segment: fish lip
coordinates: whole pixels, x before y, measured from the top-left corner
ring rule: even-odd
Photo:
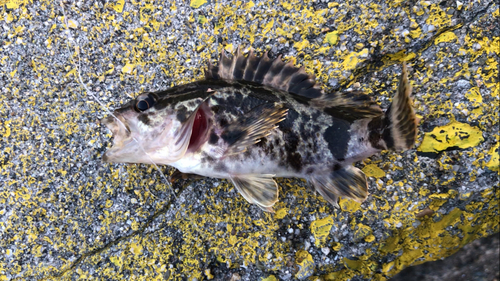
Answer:
[[[111,148],[108,149],[102,156],[102,161],[106,163],[126,163],[129,161],[123,161],[124,157],[130,154],[131,150],[133,150],[134,143],[133,139],[130,138],[123,141],[121,141],[117,144],[114,143]]]
[[[110,163],[120,162],[119,160],[120,158],[119,153],[125,151],[130,146],[133,141],[129,127],[127,123],[123,117],[118,114],[113,115],[115,116],[108,116],[100,120],[100,123],[106,126],[111,133],[112,137],[112,146],[103,154],[102,159],[103,162]]]
[[[106,117],[105,117],[99,120],[99,123],[103,125],[104,125],[109,128],[109,125],[114,122],[114,120],[113,116],[108,116]]]
[[[111,133],[113,137],[119,136],[118,135],[122,128],[119,127],[122,127],[119,121],[118,123],[117,121],[114,116],[109,116],[100,120],[100,123],[106,126],[107,128]],[[123,123],[124,125],[123,120],[119,120]],[[118,115],[116,118],[119,118]]]

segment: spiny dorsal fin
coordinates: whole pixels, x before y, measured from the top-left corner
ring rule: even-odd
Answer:
[[[270,59],[267,52],[258,58],[251,49],[247,57],[243,55],[238,47],[236,53],[229,58],[222,49],[218,65],[214,66],[210,62],[205,73],[206,79],[212,79],[241,80],[253,82],[291,93],[306,98],[311,106],[323,109],[329,114],[338,118],[351,121],[364,118],[371,118],[382,115],[382,109],[368,96],[361,92],[357,92],[333,93],[325,94],[318,83],[316,83],[314,75],[310,75],[306,73],[304,67],[295,67],[292,62],[285,63],[279,55],[276,59]]]
[[[292,62],[284,63],[280,55],[275,59],[270,59],[267,52],[258,58],[251,49],[247,57],[245,57],[238,48],[235,54],[230,57],[228,57],[223,49],[221,53],[218,65],[214,66],[210,62],[205,73],[206,79],[214,79],[241,80],[253,82],[288,92],[311,99],[323,96],[324,94],[321,88],[315,81],[315,77],[306,73],[303,67],[299,68],[295,67]]]

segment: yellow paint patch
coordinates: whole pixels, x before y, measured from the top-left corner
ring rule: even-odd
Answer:
[[[373,234],[372,233],[372,229],[369,227],[360,223],[360,224],[357,225],[357,228],[354,233],[354,240],[356,241],[360,241],[369,235]]]
[[[490,170],[495,171],[500,171],[499,164],[499,143],[496,144],[496,145],[489,150],[488,154],[492,155],[490,160],[486,165]]]
[[[113,203],[113,201],[111,200],[107,200],[105,206],[107,208],[108,208],[112,207]]]
[[[15,9],[19,8],[20,5],[25,3],[24,2],[23,0],[8,0],[6,3],[6,7],[9,9]]]
[[[261,280],[262,281],[278,281],[278,279],[273,275],[271,275]]]
[[[276,210],[275,218],[278,219],[282,219],[287,215],[288,211],[288,209],[287,208],[283,208],[281,209],[277,211]]]
[[[368,49],[365,48],[359,52],[353,52],[346,56],[342,64],[345,70],[350,70],[354,69],[357,65],[359,63],[365,60],[365,59],[359,57],[367,57],[368,53]]]
[[[207,3],[207,0],[191,0],[190,5],[193,8],[198,8]]]
[[[304,250],[299,250],[296,255],[297,264],[301,267],[300,268],[296,275],[295,275],[297,279],[301,279],[306,278],[313,274],[315,265],[311,254]]]
[[[417,55],[413,52],[411,52],[407,54],[405,50],[403,50],[393,54],[388,54],[388,57],[393,61],[408,61],[415,58],[416,56]]]
[[[121,268],[122,264],[123,266],[123,261],[121,257],[113,256],[112,256],[109,258],[112,263],[116,266],[120,268]]]
[[[231,51],[232,53],[234,49],[233,44],[227,44],[224,48],[226,51],[231,53]]]
[[[449,42],[458,40],[457,36],[453,33],[453,32],[449,31],[442,34],[435,39],[434,43],[437,44],[445,42]]]
[[[122,72],[127,74],[131,74],[136,65],[137,64],[128,63],[122,68]]]
[[[361,170],[365,173],[366,176],[370,177],[381,178],[385,176],[385,172],[376,165],[374,164],[370,164],[366,166]]]
[[[245,10],[246,9],[250,9],[255,6],[255,3],[252,1],[250,1],[248,2],[244,5]]]
[[[113,9],[118,13],[122,13],[124,7],[125,1],[126,0],[119,0],[113,5]]]
[[[210,280],[214,278],[214,277],[211,273],[210,269],[206,269],[204,272],[205,276],[207,276],[207,279]]]
[[[328,33],[327,33],[325,37],[324,42],[326,42],[330,44],[331,45],[336,45],[338,42],[339,36],[338,31],[333,31]]]
[[[303,40],[299,42],[297,42],[293,45],[298,51],[302,51],[304,49],[309,47],[310,46],[310,42],[306,39]]]
[[[425,152],[439,152],[454,147],[462,148],[462,149],[476,146],[483,141],[482,132],[477,128],[465,123],[461,123],[457,121],[451,121],[448,125],[434,128],[432,132],[425,134],[422,144],[418,147],[418,151]]]
[[[394,268],[394,262],[390,262],[386,264],[385,263],[382,267],[382,271],[385,273],[388,273],[390,271]]]
[[[263,34],[266,34],[273,28],[274,24],[274,19],[271,19],[265,26],[263,29]]]
[[[76,29],[78,26],[78,22],[77,22],[74,20],[70,20],[72,19],[68,20],[68,27],[72,29]]]
[[[376,240],[374,239],[376,239],[374,235],[371,234],[367,236],[367,238],[366,236],[364,240],[367,242],[371,243],[372,242]]]
[[[356,260],[345,258],[343,258],[343,262],[346,267],[352,270],[359,270],[361,267],[363,263],[364,262],[360,260]]]
[[[143,247],[140,242],[136,243],[132,243],[130,246],[130,249],[131,253],[132,253],[137,256],[142,254],[143,250]]]
[[[320,245],[324,244],[328,236],[333,225],[333,218],[329,216],[322,219],[318,220],[317,220],[311,223],[311,233],[314,235],[315,239],[315,243],[316,247],[320,247]]]
[[[353,200],[341,198],[339,202],[340,208],[341,206],[342,211],[346,211],[351,213],[356,211],[360,209],[361,204]]]
[[[483,101],[481,94],[478,87],[472,87],[465,95],[466,98],[474,104],[474,106],[480,105]]]

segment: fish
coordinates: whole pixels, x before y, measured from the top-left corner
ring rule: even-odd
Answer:
[[[242,196],[250,203],[270,212],[279,198],[276,177],[305,179],[333,206],[338,207],[339,196],[360,202],[365,201],[369,195],[367,176],[353,164],[384,150],[402,151],[412,148],[417,136],[417,120],[412,103],[412,92],[405,63],[403,65],[398,88],[389,107],[385,112],[370,96],[360,91],[327,92],[315,81],[315,77],[306,73],[305,69],[284,61],[281,56],[271,59],[267,52],[259,56],[252,50],[244,54],[239,47],[235,53],[227,53],[223,50],[216,65],[209,62],[205,70],[205,79],[159,91],[143,93],[114,111],[112,116],[105,117],[101,121],[112,133],[113,140],[111,148],[106,151],[102,158],[105,163],[138,163],[173,166],[182,173],[230,180]]]

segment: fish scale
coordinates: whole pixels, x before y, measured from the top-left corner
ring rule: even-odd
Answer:
[[[416,119],[411,103],[411,89],[404,64],[399,87],[391,107],[385,112],[367,95],[361,92],[325,93],[304,70],[282,61],[281,57],[270,59],[266,53],[258,58],[252,51],[246,56],[238,50],[233,56],[227,56],[223,50],[217,67],[209,63],[204,80],[157,92],[141,94],[134,100],[116,110],[114,115],[129,128],[128,132],[116,124],[116,119],[109,117],[102,120],[113,132],[114,142],[103,158],[108,162],[144,163],[169,165],[177,168],[180,172],[218,178],[229,178],[245,199],[267,211],[272,211],[272,207],[278,199],[278,186],[272,177],[297,177],[307,179],[325,199],[335,206],[340,195],[361,202],[369,196],[366,176],[351,164],[386,149],[401,150],[413,147],[416,135]],[[144,154],[132,139],[138,140],[148,155]]]

